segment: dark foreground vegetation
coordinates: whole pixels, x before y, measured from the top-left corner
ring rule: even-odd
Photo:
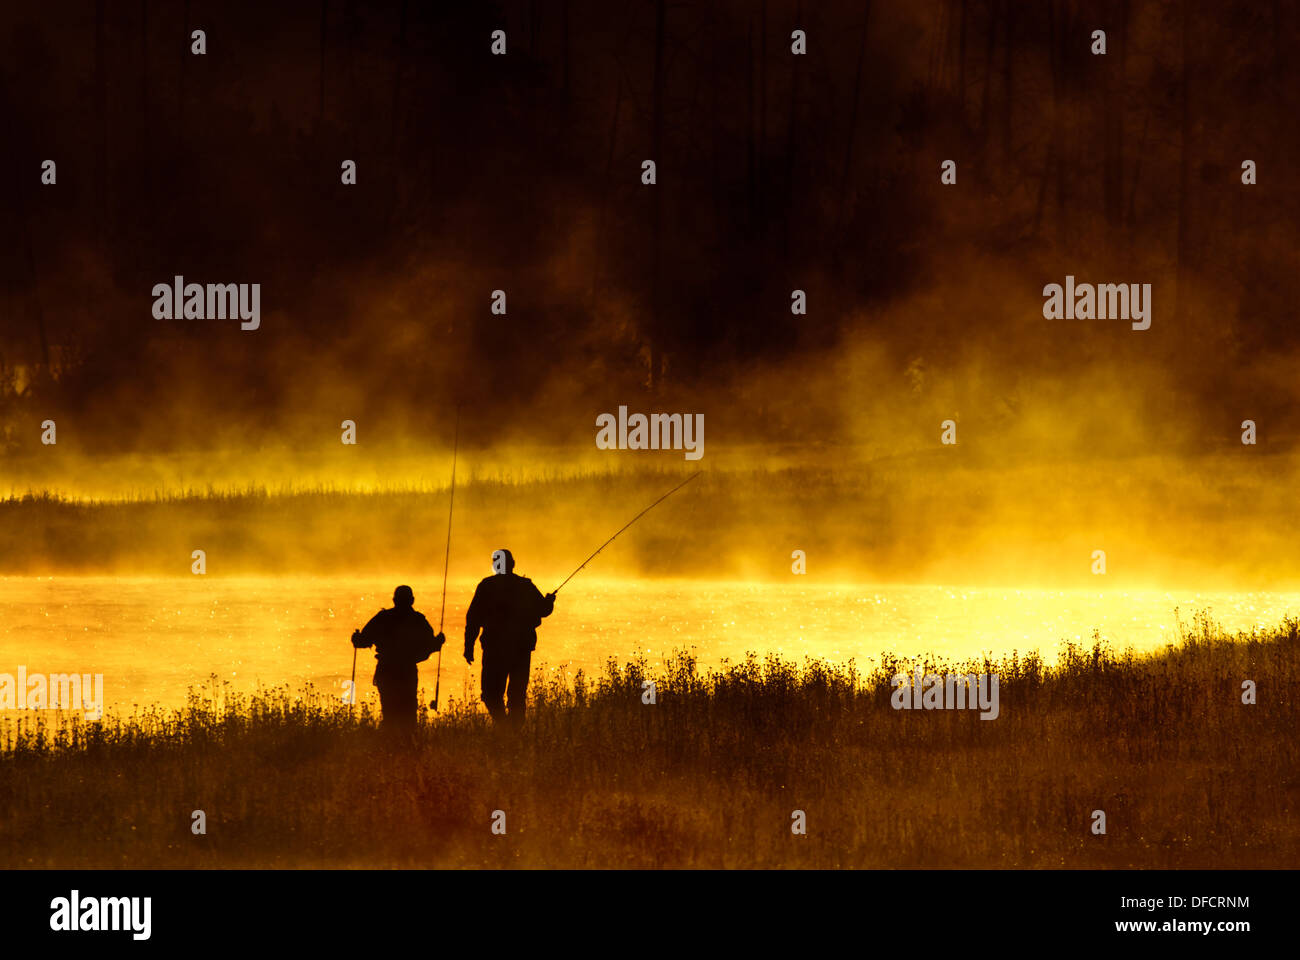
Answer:
[[[890,707],[892,663],[865,677],[852,667],[753,659],[705,674],[683,655],[656,677],[656,704],[643,704],[645,664],[609,665],[603,678],[536,684],[529,722],[519,734],[492,729],[484,716],[463,703],[422,724],[411,742],[398,742],[377,728],[374,717],[314,693],[274,690],[249,698],[214,689],[193,693],[185,710],[61,727],[10,721],[0,753],[0,867],[290,867],[1294,867],[1300,864],[1300,669],[1300,622],[1289,620],[1274,630],[1228,638],[1199,616],[1165,652],[1148,658],[1075,648],[1051,669],[1034,656],[964,666],[1000,676],[1000,717],[984,722],[975,711],[900,711]],[[806,811],[807,836],[791,834],[794,810]],[[1107,814],[1106,835],[1091,833],[1093,810]],[[207,813],[206,835],[190,831],[195,809]],[[1242,704],[1244,680],[1256,682],[1257,704]],[[504,811],[506,834],[492,834],[493,811]]]

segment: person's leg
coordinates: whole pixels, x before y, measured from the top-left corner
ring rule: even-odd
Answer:
[[[412,730],[416,723],[418,704],[417,692],[418,686],[418,670],[413,666],[408,669],[387,668],[376,680],[381,700],[381,726],[388,730]]]
[[[522,725],[525,716],[527,704],[527,689],[531,665],[531,651],[525,649],[513,656],[509,671],[508,702],[510,720]]]
[[[381,717],[380,724],[382,729],[389,730],[394,726],[397,709],[395,691],[395,687],[387,681],[376,681],[381,703]]]
[[[501,652],[484,648],[482,652],[481,684],[483,701],[494,720],[502,720],[505,716],[505,694],[509,670],[509,658],[505,656]]]
[[[403,675],[399,687],[399,701],[397,705],[397,716],[402,727],[411,730],[415,728],[418,721],[418,671],[416,667],[412,666],[409,671]]]

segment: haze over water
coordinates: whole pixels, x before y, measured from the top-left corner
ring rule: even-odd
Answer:
[[[1066,640],[1090,646],[1094,628],[1116,650],[1155,651],[1176,638],[1175,608],[1185,622],[1204,609],[1228,631],[1270,625],[1300,613],[1300,593],[991,588],[813,583],[787,585],[756,582],[601,578],[584,573],[563,589],[554,615],[543,622],[533,665],[571,680],[578,668],[597,675],[606,661],[644,656],[654,670],[676,650],[691,650],[704,667],[769,653],[796,660],[812,657],[873,668],[884,654],[905,660],[930,654],[953,660],[1036,650],[1052,662]],[[0,672],[103,673],[106,709],[128,714],[134,705],[181,706],[189,687],[208,684],[211,675],[241,691],[283,684],[296,691],[304,682],[341,696],[353,662],[349,634],[389,601],[398,579],[325,577],[173,578],[168,577],[0,577]],[[475,581],[454,579],[448,586],[441,696],[477,697],[478,663],[470,676],[461,655],[464,612]],[[415,580],[416,606],[437,626],[440,582]],[[374,699],[372,655],[362,650],[357,662],[359,697]],[[431,694],[436,656],[421,667],[421,682]]]

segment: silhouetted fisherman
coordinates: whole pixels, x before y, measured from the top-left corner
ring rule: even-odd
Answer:
[[[414,596],[411,587],[403,585],[395,589],[393,597],[394,606],[380,611],[359,631],[354,631],[352,642],[356,648],[375,648],[378,662],[373,680],[380,693],[383,727],[390,729],[409,729],[415,726],[417,715],[418,664],[440,649],[445,641],[445,635],[434,632],[424,615],[413,609]]]
[[[507,717],[506,703],[508,698],[509,719],[516,724],[522,724],[526,709],[526,693],[533,651],[537,641],[535,629],[554,609],[555,593],[543,596],[530,579],[513,574],[515,560],[509,550],[501,549],[492,554],[494,574],[480,582],[467,612],[464,653],[467,663],[473,664],[475,642],[482,630],[483,661],[481,683],[482,698],[494,720],[501,721]]]

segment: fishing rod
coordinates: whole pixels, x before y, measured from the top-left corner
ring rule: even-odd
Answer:
[[[447,581],[449,566],[449,558],[453,516],[456,468],[458,449],[459,417],[459,404],[456,409],[456,421],[453,450],[453,464],[452,469],[446,549],[444,561],[444,576],[440,614],[439,635],[443,633]],[[431,705],[434,711],[437,711],[440,692],[441,646],[438,652],[437,669],[435,691],[435,697]]]
[[[349,702],[353,709],[353,713],[355,713],[355,703],[356,699],[355,688],[355,675],[357,656],[357,648],[354,643],[354,654],[352,664],[352,669],[350,686],[349,691]]]
[[[660,497],[635,516],[607,540],[560,584],[551,593],[552,597],[607,546],[641,517],[688,483],[700,475],[704,471],[698,471]]]

